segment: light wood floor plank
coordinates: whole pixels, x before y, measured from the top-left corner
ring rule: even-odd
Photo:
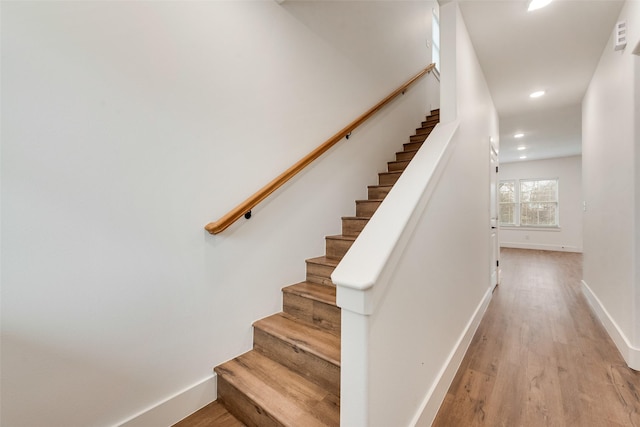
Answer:
[[[245,425],[243,424],[230,414],[223,405],[216,401],[208,405],[181,421],[173,425],[173,427],[245,427]]]
[[[582,254],[509,249],[501,249],[502,279],[434,422],[433,427],[468,426],[517,426],[590,427],[611,426],[640,427],[640,373],[628,368],[615,346],[593,313],[581,292]]]

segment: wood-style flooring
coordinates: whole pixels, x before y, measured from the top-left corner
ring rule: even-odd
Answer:
[[[183,420],[173,425],[172,427],[244,427],[246,426],[229,413],[225,407],[216,400]]]
[[[435,427],[480,426],[627,427],[640,425],[640,373],[629,369],[609,337],[591,310],[581,291],[582,254],[511,249],[501,250],[502,279],[434,422]]]

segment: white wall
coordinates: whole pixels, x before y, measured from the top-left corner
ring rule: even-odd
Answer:
[[[629,44],[624,51],[614,51],[612,37],[606,46],[583,101],[583,192],[587,207],[584,217],[584,285],[587,293],[612,337],[629,365],[640,370],[640,286],[638,266],[638,252],[640,244],[637,228],[640,223],[640,210],[637,205],[640,186],[638,141],[639,125],[635,113],[639,107],[637,100],[639,88],[636,81],[640,68],[637,57],[630,52],[640,40],[640,2],[627,1],[622,9],[619,20],[626,20]]]
[[[502,247],[578,252],[582,252],[582,191],[581,156],[567,157],[533,161],[506,163],[500,165],[499,180],[539,179],[559,179],[559,228],[555,229],[551,228],[538,229],[530,227],[500,227],[500,243]]]
[[[354,199],[366,197],[366,184],[372,184],[427,112],[425,79],[259,207],[250,221],[242,220],[219,236],[210,236],[202,229],[344,126],[429,63],[430,2],[205,2],[2,2],[2,403],[0,424],[8,426],[103,426],[117,424],[143,413],[127,425],[167,425],[215,397],[212,367],[251,348],[251,322],[281,309],[281,287],[304,279],[305,258],[324,254],[324,235],[340,233],[340,216],[354,213]],[[169,403],[156,411],[144,412],[167,399]],[[189,394],[188,404],[172,403]]]
[[[342,309],[342,330],[341,425],[356,427],[430,425],[445,395],[491,296],[491,261],[489,207],[490,179],[490,138],[498,138],[498,116],[457,4],[450,3],[440,8],[441,27],[448,29],[442,41],[442,115],[455,118],[437,126],[331,277],[338,287],[338,302]],[[456,91],[444,90],[452,87],[450,80],[454,80]]]

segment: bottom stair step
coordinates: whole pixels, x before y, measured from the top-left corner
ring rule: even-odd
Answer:
[[[340,394],[340,337],[334,333],[318,326],[299,321],[295,318],[285,313],[279,313],[254,322],[254,349],[264,355],[278,361],[285,366],[336,395]]]
[[[316,427],[339,426],[340,420],[339,397],[329,392],[276,362],[254,351],[250,351],[215,368],[218,378],[218,399],[237,417],[248,426],[271,427],[289,426],[294,427]]]

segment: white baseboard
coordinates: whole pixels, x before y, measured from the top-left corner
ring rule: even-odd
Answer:
[[[628,366],[636,371],[640,371],[640,349],[633,346],[603,305],[599,299],[584,280],[581,280],[583,293],[590,305],[623,357]]]
[[[155,427],[170,426],[174,424],[215,400],[217,396],[217,385],[216,376],[213,375],[158,403],[142,411],[138,414],[118,424],[117,427]]]
[[[409,425],[415,427],[415,426],[426,427],[431,426],[462,361],[492,297],[495,286],[489,287],[480,303],[477,307],[475,311],[439,373],[431,388],[430,388],[419,409]]]
[[[500,247],[508,248],[525,249],[541,250],[552,251],[571,252],[582,253],[583,251],[582,247],[562,245],[541,244],[531,243],[507,242],[500,242]]]

